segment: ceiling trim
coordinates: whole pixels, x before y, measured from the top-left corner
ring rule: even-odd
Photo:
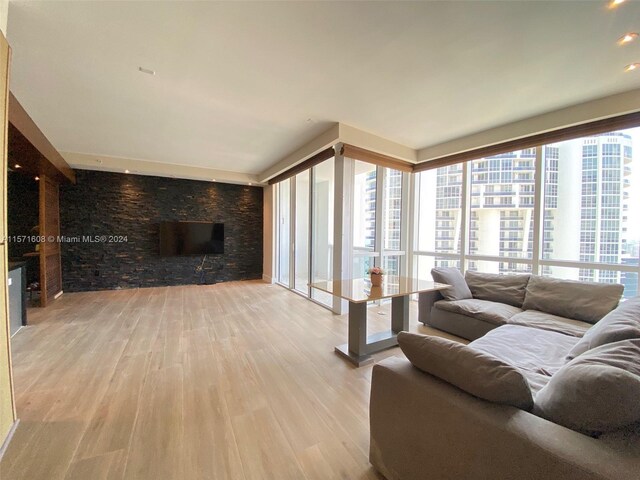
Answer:
[[[628,114],[563,128],[502,143],[444,157],[414,165],[413,173],[449,166],[464,162],[529,148],[533,148],[552,143],[556,143],[583,137],[636,127],[640,126],[640,112],[634,112]]]
[[[426,162],[500,144],[557,130],[640,111],[640,88],[625,92],[597,99],[521,120],[421,149],[417,152],[419,163]]]
[[[199,180],[211,182],[214,178],[216,182],[224,183],[260,185],[257,175],[191,166],[156,162],[136,159],[70,152],[59,152],[72,167],[78,169],[124,173],[126,169],[132,174]]]
[[[411,163],[391,157],[356,146],[347,144],[343,144],[340,153],[345,157],[366,162],[380,166],[390,168],[404,172],[411,173],[416,165]]]
[[[413,163],[417,163],[417,151],[412,148],[376,135],[339,122],[339,141],[346,144],[359,147],[366,150],[403,161]]]
[[[334,146],[339,140],[339,125],[337,122],[327,130],[303,146],[279,161],[258,175],[258,180],[263,183],[268,181],[322,151]]]
[[[292,177],[313,167],[335,156],[335,148],[329,147],[286,171],[279,175],[269,180],[267,184],[272,185],[278,183]]]
[[[414,164],[417,160],[417,150],[387,139],[342,123],[336,123],[329,129],[271,167],[261,173],[258,177],[261,182],[267,182],[280,175],[317,154],[339,143],[350,144],[378,154]]]

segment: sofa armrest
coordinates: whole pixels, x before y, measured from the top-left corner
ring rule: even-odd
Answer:
[[[438,301],[444,299],[440,291],[432,291],[428,292],[423,292],[419,294],[418,301],[418,320],[422,323],[426,325],[428,324],[431,315],[431,311],[434,304]]]
[[[406,359],[389,358],[373,367],[370,412],[371,439],[370,448],[370,462],[389,480],[422,480],[427,474],[429,479],[494,479],[525,478],[529,480],[544,480],[555,478],[566,480],[612,480],[635,479],[640,468],[640,457],[631,451],[615,450],[602,442],[513,407],[494,404],[469,395],[453,386],[415,368]]]

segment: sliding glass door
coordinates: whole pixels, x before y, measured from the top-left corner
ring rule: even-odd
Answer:
[[[276,276],[277,282],[288,287],[289,286],[290,272],[291,228],[291,197],[290,193],[291,187],[291,181],[288,179],[276,184],[277,224],[276,232],[277,236],[277,272]]]
[[[316,166],[278,184],[276,194],[278,222],[277,231],[277,283],[328,306],[332,305],[332,296],[310,289],[309,284],[313,281],[331,280],[333,262],[334,160],[330,159]]]
[[[340,175],[345,193],[338,196],[338,203],[344,198],[352,199],[353,203],[336,205],[336,182],[335,159],[330,159],[279,183],[276,192],[278,222],[277,233],[277,283],[329,307],[334,307],[332,296],[309,287],[311,283],[345,277],[364,278],[369,268],[376,266],[382,267],[391,275],[406,275],[406,199],[409,176],[399,171],[352,159],[345,159],[345,175]],[[334,242],[336,215],[336,208],[343,208],[345,216],[350,219],[344,237],[352,240],[341,245],[351,255],[346,255],[341,272],[334,272]]]
[[[309,240],[310,234],[309,230],[310,226],[310,171],[308,170],[295,176],[295,201],[293,205],[295,212],[294,245],[294,270],[295,274],[293,287],[298,292],[308,295],[310,255],[310,249]]]

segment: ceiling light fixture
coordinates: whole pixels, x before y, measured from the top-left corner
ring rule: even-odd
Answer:
[[[36,176],[34,177],[35,181],[39,181],[40,179],[40,177],[38,176]]]
[[[625,65],[624,71],[626,72],[630,72],[635,70],[640,69],[640,63],[633,63],[626,66]]]
[[[124,173],[128,174],[129,173],[131,172],[127,169],[125,169]]]
[[[14,168],[18,169],[22,168],[21,165],[17,164],[16,165],[15,163]]]
[[[211,180],[214,182],[216,182],[216,179],[214,178]]]
[[[155,75],[156,73],[154,70],[148,69],[141,66],[139,66],[138,69],[140,72],[151,75]]]
[[[624,3],[625,0],[611,0],[609,4],[609,8],[611,9],[615,8],[621,4]]]
[[[252,186],[252,183],[250,182],[247,184],[250,186]]]
[[[624,45],[629,43],[637,39],[639,35],[639,34],[635,32],[631,32],[626,34],[617,41],[618,45]]]

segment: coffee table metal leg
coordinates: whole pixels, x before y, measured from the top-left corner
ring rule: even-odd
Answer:
[[[392,331],[396,333],[409,330],[409,296],[404,296],[400,297],[392,297]]]
[[[349,326],[348,339],[349,351],[353,354],[360,356],[366,354],[367,336],[367,303],[350,303],[349,308]]]
[[[344,357],[357,366],[361,366],[373,362],[373,358],[368,354],[367,333],[367,302],[357,303],[349,302],[349,309],[348,320],[349,324],[348,335],[348,343],[341,345],[335,347],[335,352]]]
[[[356,365],[361,366],[373,362],[372,354],[397,345],[397,332],[409,330],[409,296],[392,298],[391,330],[386,331],[367,336],[367,302],[349,304],[349,336],[348,343],[335,347],[337,353]]]

